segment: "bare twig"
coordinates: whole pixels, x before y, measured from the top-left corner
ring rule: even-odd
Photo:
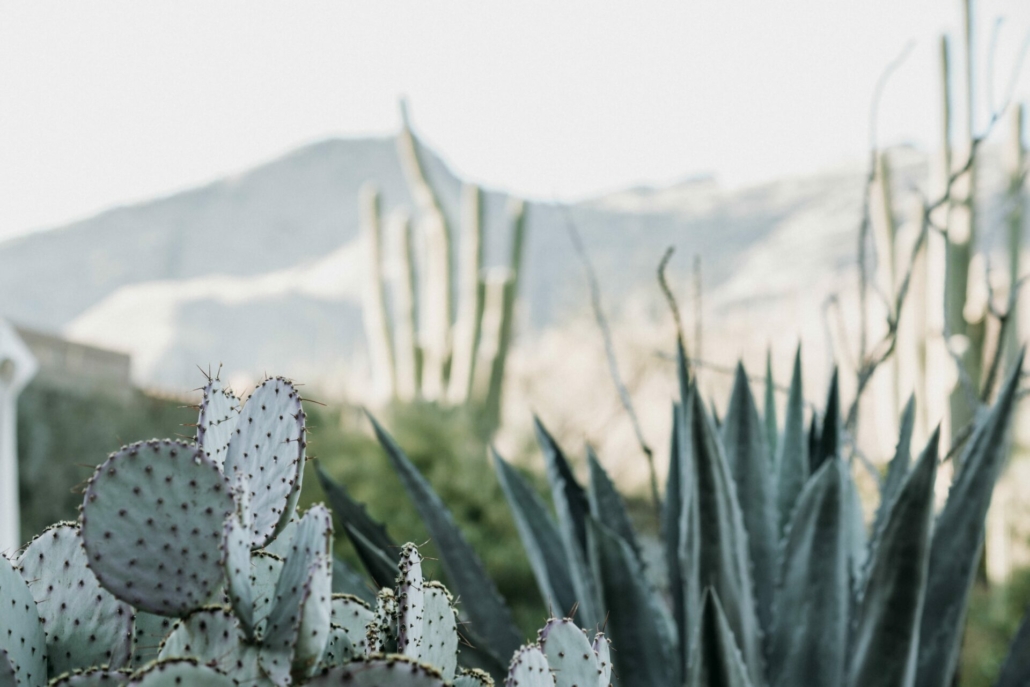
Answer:
[[[660,517],[661,505],[653,451],[646,441],[629,393],[621,377],[610,326],[604,313],[601,301],[601,291],[597,277],[570,212],[566,209],[566,226],[572,244],[583,266],[588,283],[592,309],[603,339],[610,374],[622,404],[630,420],[639,445],[646,458],[650,474],[652,497],[656,515]]]
[[[673,293],[668,284],[665,273],[666,268],[675,250],[674,246],[669,246],[666,251],[661,260],[658,267],[657,274],[659,284],[670,310],[675,324],[678,343],[683,351],[687,351],[685,341],[683,325],[678,304]]]
[[[866,297],[869,279],[869,270],[867,262],[870,227],[870,209],[872,188],[876,177],[877,159],[879,153],[878,134],[878,115],[883,92],[891,76],[903,63],[911,52],[914,42],[910,40],[902,50],[885,68],[878,80],[874,89],[869,112],[869,163],[864,185],[862,210],[858,238],[860,330],[859,337],[859,358],[863,360],[866,356],[868,321]]]

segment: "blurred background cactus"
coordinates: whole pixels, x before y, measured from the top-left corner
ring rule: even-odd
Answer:
[[[362,233],[367,246],[368,276],[364,289],[364,323],[376,388],[381,396],[404,402],[422,400],[447,405],[468,405],[477,409],[488,433],[498,426],[505,366],[513,333],[513,321],[525,241],[525,202],[513,198],[508,201],[506,225],[510,246],[507,268],[484,269],[484,220],[481,188],[467,183],[461,189],[459,218],[448,217],[427,175],[421,145],[412,128],[406,102],[401,102],[402,127],[396,138],[397,153],[417,215],[411,221],[395,210],[384,224],[379,194],[373,180],[362,187],[360,204]],[[417,261],[411,247],[417,243],[421,260]]]

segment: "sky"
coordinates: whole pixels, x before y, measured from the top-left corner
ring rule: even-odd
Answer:
[[[960,0],[853,0],[564,2],[528,0],[509,2],[440,1],[272,2],[265,0],[102,0],[77,2],[0,0],[0,239],[82,218],[108,208],[166,195],[242,171],[321,138],[391,135],[399,124],[398,97],[408,97],[415,129],[464,178],[531,198],[576,200],[639,184],[661,185],[711,173],[724,185],[737,186],[862,160],[868,147],[870,98],[884,67],[911,44],[908,56],[885,87],[878,120],[880,141],[928,146],[939,140],[938,36],[960,29]],[[1030,24],[1030,1],[982,0],[976,5],[976,70],[985,84],[996,18],[1004,17],[994,50],[994,98],[999,101]],[[1030,100],[1030,64],[1017,82],[1016,98]],[[987,120],[987,88],[977,92],[980,125]]]

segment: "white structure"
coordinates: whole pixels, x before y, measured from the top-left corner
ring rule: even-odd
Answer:
[[[16,429],[17,398],[21,391],[37,372],[38,363],[13,328],[4,320],[0,318],[0,553],[12,553],[21,545],[20,530]]]

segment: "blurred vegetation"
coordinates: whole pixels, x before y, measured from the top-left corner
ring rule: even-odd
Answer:
[[[1008,651],[1009,646],[1030,603],[1030,569],[1019,569],[1005,585],[988,586],[978,582],[971,596],[962,651],[960,684],[964,687],[988,687],[994,684]]]
[[[18,400],[18,446],[22,541],[26,542],[54,522],[78,518],[78,506],[82,504],[81,488],[108,454],[126,444],[141,440],[186,435],[192,438],[194,429],[183,427],[196,422],[197,412],[177,401],[152,397],[134,389],[118,395],[93,394],[88,396],[36,383],[28,385]]]
[[[442,407],[430,403],[396,404],[376,415],[450,508],[459,526],[483,561],[489,574],[510,604],[518,624],[530,637],[547,617],[546,606],[541,599],[505,499],[487,454],[488,444],[482,437],[480,420],[468,406]],[[421,544],[429,538],[400,481],[389,465],[388,459],[371,432],[370,423],[358,408],[319,407],[308,403],[309,452],[337,482],[344,486],[355,499],[367,504],[371,516],[386,524],[390,535],[398,542],[414,541]],[[301,500],[302,507],[325,499],[312,466],[308,464]],[[337,524],[336,554],[362,570],[351,546]],[[424,565],[427,578],[441,579],[443,575],[431,540]],[[542,486],[542,478],[533,479]]]

